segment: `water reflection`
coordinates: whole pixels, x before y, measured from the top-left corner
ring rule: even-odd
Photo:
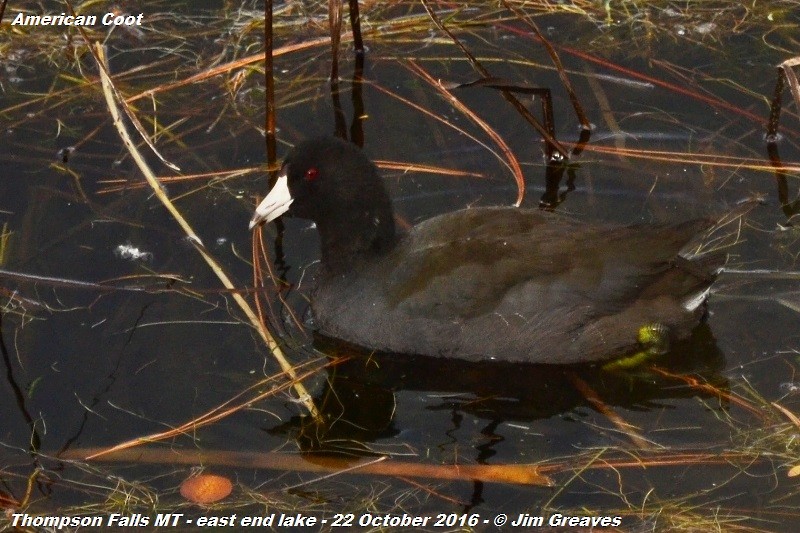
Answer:
[[[366,354],[334,340],[316,337],[315,347],[340,359],[331,369],[327,379],[315,398],[327,421],[327,427],[310,424],[306,417],[296,417],[272,431],[292,435],[304,450],[370,454],[372,443],[395,436],[399,431],[394,422],[399,393],[411,390],[427,397],[427,411],[449,411],[455,417],[467,415],[487,422],[482,433],[493,433],[501,423],[523,423],[556,416],[573,417],[583,408],[596,408],[599,402],[607,406],[631,410],[646,410],[663,406],[666,400],[692,397],[713,398],[709,388],[700,389],[688,386],[678,376],[687,374],[725,394],[729,381],[721,374],[725,367],[725,359],[706,323],[696,328],[689,340],[674,344],[673,349],[655,362],[664,372],[655,372],[649,367],[620,372],[603,370],[597,365],[576,365],[566,366],[515,364],[500,362],[474,362],[395,354]],[[485,460],[491,443],[479,455]],[[438,431],[445,433],[453,428],[441,427]]]

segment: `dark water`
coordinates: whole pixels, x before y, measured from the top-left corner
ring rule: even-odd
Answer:
[[[180,508],[177,487],[190,468],[172,464],[167,450],[306,451],[308,460],[333,451],[346,456],[393,454],[402,460],[433,464],[492,464],[548,463],[555,488],[495,483],[345,475],[314,482],[315,474],[205,464],[238,482],[233,508],[254,515],[299,509],[319,517],[341,513],[480,514],[481,520],[504,514],[621,516],[623,531],[695,526],[726,531],[733,523],[769,531],[791,531],[799,501],[787,470],[798,462],[797,428],[771,402],[798,413],[797,347],[799,343],[797,282],[760,275],[723,274],[709,305],[708,320],[658,364],[666,373],[638,371],[615,375],[592,367],[562,368],[454,362],[402,356],[354,357],[309,379],[307,385],[331,424],[324,432],[313,426],[290,394],[281,393],[212,425],[160,444],[166,458],[154,465],[91,462],[80,466],[52,458],[59,451],[109,446],[177,426],[203,414],[279,369],[208,267],[146,186],[112,127],[90,56],[69,54],[56,28],[12,36],[4,22],[5,37],[12,40],[1,75],[0,224],[9,235],[1,267],[3,378],[0,382],[0,496],[11,502],[24,499],[28,478],[37,467],[44,472],[31,486],[29,514],[139,512],[149,516]],[[764,121],[787,34],[758,25],[725,32],[735,13],[706,18],[653,10],[650,22],[636,19],[610,27],[577,15],[550,16],[538,21],[556,46],[595,131],[571,169],[574,185],[556,209],[583,219],[620,222],[673,221],[718,214],[756,193],[766,202],[746,216],[729,267],[784,272],[796,270],[798,232],[790,223],[792,205],[783,206],[764,142]],[[407,67],[411,58],[433,77],[461,83],[477,78],[467,61],[421,16],[417,25],[396,33],[370,34],[359,98],[352,98],[353,50],[344,45],[340,101],[348,129],[363,104],[361,126],[366,150],[374,159],[460,169],[482,177],[445,176],[423,172],[383,171],[399,218],[409,224],[464,206],[512,204],[518,193],[510,172],[490,151],[452,127],[461,128],[497,152],[492,140]],[[241,290],[252,286],[251,237],[246,228],[255,201],[264,194],[263,73],[245,69],[231,72],[131,102],[148,133],[156,132],[158,149],[186,175],[205,174],[186,181],[164,180],[168,193]],[[260,31],[246,29],[253,15],[226,4],[182,16],[154,6],[143,36],[115,31],[108,40],[117,88],[128,97],[261,50]],[[492,74],[517,84],[552,88],[557,139],[570,144],[578,139],[578,120],[544,50],[520,22],[469,25],[458,34]],[[329,48],[320,44],[276,58],[278,153],[307,136],[334,132],[335,114],[327,78]],[[495,129],[519,158],[526,176],[525,206],[535,207],[546,189],[541,139],[494,89],[457,90],[457,97]],[[277,268],[292,285],[282,296],[301,319],[318,257],[316,234],[306,221],[287,220]],[[305,334],[288,321],[287,307],[275,300],[273,309],[294,363],[327,354],[359,354]],[[325,9],[282,5],[275,47],[320,35]],[[796,107],[788,106],[778,150],[787,165],[798,160]],[[398,4],[391,11],[378,4],[364,11],[370,29],[389,16],[421,12]],[[149,162],[161,177],[176,177],[141,145]],[[479,8],[460,14],[460,20],[493,18]],[[639,441],[614,425],[612,412],[632,428]],[[796,171],[789,174],[788,202],[797,198]],[[264,230],[274,258],[275,229]],[[414,101],[441,121],[400,101]],[[225,503],[207,515],[231,513]],[[258,167],[237,177],[224,172]]]

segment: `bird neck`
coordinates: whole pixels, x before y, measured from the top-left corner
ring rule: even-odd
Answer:
[[[320,235],[323,267],[331,274],[341,274],[356,268],[362,263],[386,254],[394,247],[396,240],[396,233],[393,214],[388,203],[380,205],[374,209],[363,210],[355,213],[350,212],[338,217],[328,218],[317,222],[318,230]]]

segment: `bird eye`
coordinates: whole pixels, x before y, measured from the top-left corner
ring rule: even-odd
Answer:
[[[306,171],[305,176],[306,181],[312,181],[316,180],[319,174],[319,170],[315,167],[311,167]]]

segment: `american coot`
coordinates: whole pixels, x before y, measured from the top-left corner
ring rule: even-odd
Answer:
[[[674,224],[616,226],[582,223],[551,212],[511,207],[467,208],[428,219],[401,236],[396,232],[390,200],[375,166],[356,146],[337,138],[315,138],[298,144],[287,156],[276,184],[256,209],[249,228],[289,213],[315,222],[321,239],[322,265],[312,297],[312,308],[320,333],[375,351],[466,359],[555,364],[601,361],[640,351],[649,341],[662,348],[667,338],[686,338],[703,316],[706,294],[727,257],[722,253],[692,254],[684,250],[713,224],[709,219]]]

